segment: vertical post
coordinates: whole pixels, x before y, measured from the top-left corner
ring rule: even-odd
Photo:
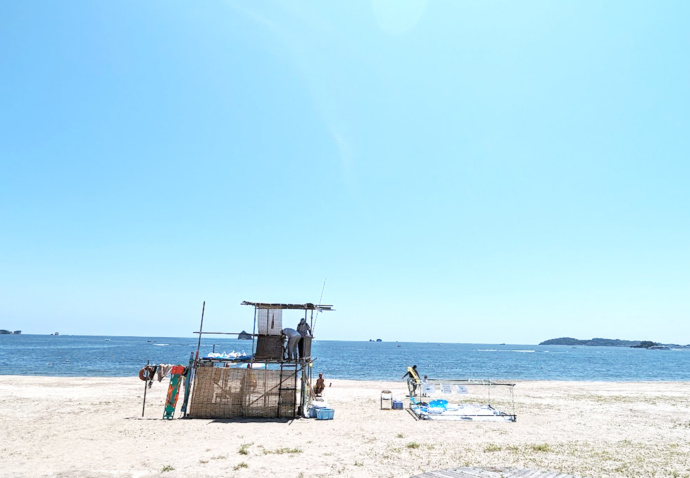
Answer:
[[[304,367],[303,363],[300,367],[302,372],[300,394],[300,405],[297,411],[293,410],[293,418],[296,418],[296,413],[300,413],[301,416],[304,416],[305,411],[304,407],[305,399],[305,384]],[[297,396],[297,389],[298,371],[296,368],[295,372],[294,383],[295,392],[294,390],[294,402],[296,402]]]
[[[251,362],[253,363],[255,353],[256,353],[255,347],[255,343],[257,331],[257,308],[255,305],[254,312],[254,321],[252,337],[252,353]]]
[[[148,380],[145,380],[144,387],[143,407],[142,408],[142,418],[144,417],[145,409],[146,397],[148,385]],[[149,365],[149,361],[147,359],[147,362],[146,367],[150,366]],[[148,375],[148,370],[147,373]]]
[[[192,375],[194,372],[194,363],[195,361],[193,353],[190,353],[189,365],[187,370],[187,374],[185,382],[185,389],[183,402],[181,410],[183,419],[187,417],[187,409],[188,403],[190,396],[190,391],[192,379]]]
[[[202,307],[201,322],[200,326],[198,344],[196,352],[195,361],[195,365],[198,361],[199,351],[200,347],[202,334],[203,330],[203,323],[205,307],[205,302],[204,300]]]
[[[277,413],[276,418],[280,418],[281,416],[282,395],[283,387],[283,379],[284,363],[282,362],[281,361],[280,366],[279,386],[278,389],[278,400]]]

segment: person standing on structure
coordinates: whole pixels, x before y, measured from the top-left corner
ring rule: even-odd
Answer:
[[[298,345],[300,358],[304,358],[304,349],[305,337],[312,337],[312,332],[310,327],[305,318],[302,318],[299,323],[297,327],[297,331],[301,337]]]

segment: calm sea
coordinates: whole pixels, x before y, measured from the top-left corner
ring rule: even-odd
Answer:
[[[365,380],[399,380],[411,364],[417,364],[421,373],[433,378],[456,379],[535,380],[640,381],[690,381],[690,350],[652,350],[611,347],[425,343],[354,342],[315,340],[312,347],[312,355],[317,357],[314,366],[315,372],[323,372],[327,378]],[[140,368],[147,363],[188,363],[191,353],[196,351],[198,338],[126,337],[84,336],[0,335],[0,375],[91,376],[136,376]],[[211,352],[251,352],[251,341],[204,337],[199,355]]]

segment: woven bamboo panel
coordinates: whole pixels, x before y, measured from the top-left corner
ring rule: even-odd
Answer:
[[[283,342],[280,335],[259,335],[257,338],[257,345],[255,355],[255,360],[281,360],[283,357]]]
[[[216,367],[200,367],[196,371],[190,403],[188,416],[192,418],[217,418],[226,419],[243,417],[252,418],[276,418],[287,417],[291,418],[295,417],[297,402],[296,397],[295,372],[283,372],[283,379],[281,384],[281,372],[277,370],[227,368]]]

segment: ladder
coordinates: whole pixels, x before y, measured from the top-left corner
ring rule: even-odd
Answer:
[[[282,418],[286,416],[282,413],[283,406],[290,405],[291,411],[290,418],[296,418],[297,379],[299,368],[299,362],[281,362],[280,367],[280,382],[278,390],[278,397],[277,418]],[[292,375],[292,383],[287,382]]]

